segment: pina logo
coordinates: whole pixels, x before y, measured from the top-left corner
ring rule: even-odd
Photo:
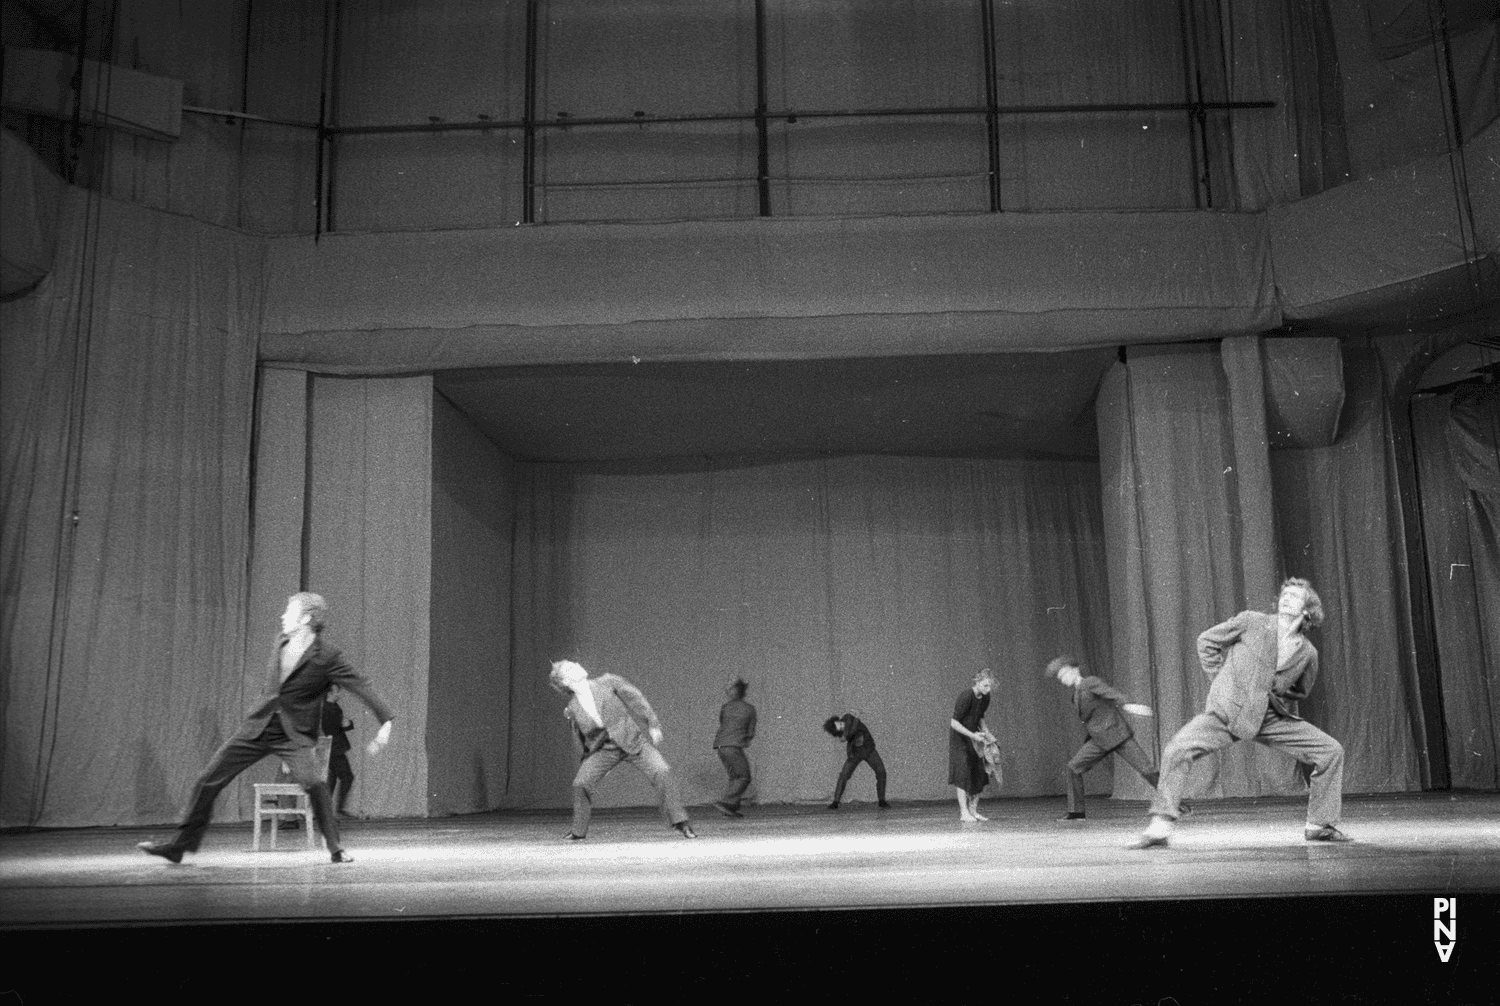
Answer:
[[[1457,902],[1456,898],[1434,898],[1434,942],[1441,962],[1448,962],[1456,943],[1457,935],[1456,908]]]

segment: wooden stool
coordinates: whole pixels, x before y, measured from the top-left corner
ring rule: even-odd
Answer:
[[[319,841],[315,836],[311,797],[305,788],[298,783],[286,782],[282,783],[254,783],[254,817],[252,851],[260,851],[261,828],[263,819],[270,819],[270,849],[275,850],[280,818],[299,815],[303,820],[307,849],[314,849]],[[318,739],[315,753],[316,763],[321,777],[326,777],[331,750],[331,739],[325,736]],[[279,804],[280,797],[293,797],[293,807],[284,807]]]
[[[263,819],[270,819],[270,833],[269,848],[275,850],[280,821],[284,817],[302,817],[306,837],[306,846],[310,849],[315,848],[314,825],[310,795],[301,785],[294,783],[256,783],[254,787],[254,823],[252,851],[260,851],[261,828]],[[285,796],[294,797],[294,804],[290,807],[282,807],[278,799]]]

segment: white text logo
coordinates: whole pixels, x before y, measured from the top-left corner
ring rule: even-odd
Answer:
[[[1434,942],[1441,962],[1447,962],[1456,944],[1457,933],[1456,910],[1457,898],[1434,898]]]

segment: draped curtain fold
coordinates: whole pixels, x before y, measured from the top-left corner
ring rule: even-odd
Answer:
[[[1412,406],[1413,436],[1416,441],[1430,590],[1432,594],[1452,785],[1461,788],[1500,789],[1500,627],[1496,601],[1500,596],[1500,385],[1460,387],[1453,394],[1417,399]]]
[[[0,822],[7,826],[129,824],[170,820],[179,813],[192,781],[189,769],[210,755],[240,714],[248,548],[251,423],[263,249],[260,242],[229,231],[69,189],[63,198],[55,269],[30,296],[0,306],[4,490],[0,529],[0,642],[4,759],[0,764]]]

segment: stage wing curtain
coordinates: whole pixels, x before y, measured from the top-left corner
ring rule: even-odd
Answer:
[[[729,469],[612,471],[560,465],[523,464],[517,513],[509,806],[565,806],[578,759],[558,697],[545,683],[549,657],[569,653],[594,672],[620,673],[642,688],[663,720],[664,748],[690,803],[712,800],[725,779],[711,746],[727,682],[742,676],[759,711],[760,730],[750,752],[761,802],[828,800],[845,752],[819,726],[826,716],[851,711],[869,724],[890,773],[891,798],[946,799],[948,724],[956,698],[982,666],[997,670],[1000,680],[988,717],[1005,753],[1003,795],[1057,794],[1064,790],[1064,765],[1083,736],[1065,691],[1041,675],[1049,658],[1068,650],[1099,667],[1106,667],[1110,636],[1097,470],[1092,463],[871,457],[865,456]],[[602,798],[606,805],[650,804],[653,794],[635,772],[611,777]],[[845,798],[874,799],[872,776],[863,768]]]
[[[373,737],[377,722],[358,699],[349,695],[341,705],[358,727],[350,759],[356,779],[351,810],[373,816],[423,816],[428,810],[426,726],[427,722],[431,564],[432,434],[432,378],[426,377],[366,379],[313,378],[311,397],[304,585],[326,596],[332,612],[327,637],[370,682],[396,715],[390,746],[377,756],[369,756],[362,746]]]
[[[428,759],[428,813],[435,815],[489,810],[504,802],[509,732],[511,565],[515,493],[514,464],[443,396],[433,395],[430,640],[428,710],[425,734]]]
[[[1428,753],[1416,669],[1404,536],[1396,472],[1381,366],[1372,349],[1345,349],[1345,402],[1337,441],[1329,447],[1278,450],[1271,453],[1281,565],[1286,574],[1307,577],[1318,590],[1328,616],[1323,627],[1310,635],[1320,652],[1321,675],[1311,696],[1301,704],[1301,714],[1339,740],[1346,749],[1345,792],[1420,790]]]
[[[1450,771],[1455,788],[1500,789],[1500,645],[1500,475],[1500,386],[1459,388],[1456,393],[1413,401],[1412,416],[1420,476],[1424,534],[1439,656]]]
[[[233,232],[69,189],[63,195],[55,269],[32,293],[0,307],[3,336],[3,501],[0,700],[3,704],[4,760],[0,765],[0,825],[64,826],[165,822],[179,816],[195,771],[231,730],[241,713],[251,431],[263,246]]]

